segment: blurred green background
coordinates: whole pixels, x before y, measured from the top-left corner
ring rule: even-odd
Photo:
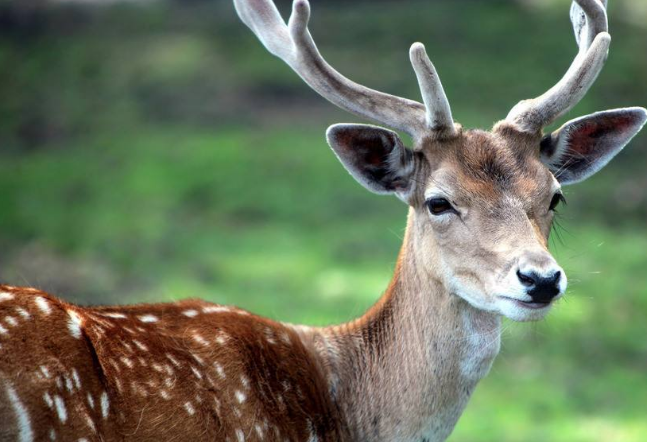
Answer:
[[[80,303],[133,303],[199,297],[221,303],[233,303],[279,320],[316,324],[344,321],[359,315],[377,299],[389,280],[404,230],[406,207],[397,200],[369,194],[353,181],[330,152],[322,135],[329,124],[358,119],[337,110],[306,87],[283,63],[271,56],[238,20],[230,1],[64,2],[22,0],[0,4],[0,280],[39,287]],[[480,385],[450,440],[458,441],[636,441],[647,439],[647,135],[643,132],[602,174],[565,191],[569,204],[562,212],[551,246],[570,277],[569,294],[544,323],[506,324],[502,350],[490,375]],[[466,126],[488,128],[520,99],[538,95],[557,81],[575,53],[566,0],[524,0],[334,1],[313,0],[312,33],[326,58],[350,78],[380,90],[417,99],[419,94],[407,53],[410,43],[422,40],[439,70],[457,119]],[[647,1],[611,0],[610,11],[613,43],[608,64],[590,94],[568,117],[609,108],[647,104]]]

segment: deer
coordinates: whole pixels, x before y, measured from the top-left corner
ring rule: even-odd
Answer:
[[[520,102],[489,131],[464,128],[454,121],[441,81],[422,44],[414,43],[409,56],[422,94],[422,103],[369,89],[342,76],[322,58],[308,29],[311,9],[307,0],[295,0],[289,21],[285,23],[272,0],[233,0],[239,16],[270,52],[284,61],[318,94],[348,112],[389,128],[363,124],[336,124],[327,129],[327,141],[342,164],[359,183],[374,193],[395,195],[409,207],[406,230],[391,282],[379,300],[361,318],[339,325],[313,327],[277,322],[238,308],[198,300],[123,306],[78,306],[35,288],[1,285],[0,295],[0,441],[142,441],[203,440],[233,442],[443,441],[449,437],[478,382],[487,375],[500,348],[502,317],[517,321],[540,321],[565,294],[568,279],[547,248],[555,207],[564,201],[561,187],[582,181],[601,169],[639,132],[647,119],[647,110],[637,107],[609,110],[573,119],[549,134],[543,129],[563,116],[581,100],[602,70],[610,45],[605,0],[573,0],[570,14],[579,50],[563,78],[541,96]],[[411,136],[413,146],[407,147],[395,130]]]

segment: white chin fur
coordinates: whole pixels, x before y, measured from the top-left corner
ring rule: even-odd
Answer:
[[[543,319],[552,308],[553,303],[550,304],[542,308],[533,308],[525,307],[510,299],[501,299],[500,297],[497,301],[497,307],[501,314],[510,319],[518,322],[537,321]]]

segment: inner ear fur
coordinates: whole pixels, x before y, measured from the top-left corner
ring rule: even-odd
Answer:
[[[411,191],[413,174],[415,170],[415,155],[413,151],[405,147],[399,137],[395,132],[377,126],[358,124],[335,124],[328,129],[326,135],[329,144],[343,165],[354,178],[367,189],[378,194],[390,194],[394,193],[403,199]]]
[[[578,118],[567,123],[551,134],[545,136],[541,143],[540,151],[542,160],[551,170],[562,184],[572,184],[586,179],[601,169],[616,155],[620,152],[641,129],[647,120],[647,113],[645,109],[637,107],[604,111]]]

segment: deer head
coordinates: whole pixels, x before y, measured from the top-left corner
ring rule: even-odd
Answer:
[[[354,114],[410,135],[414,142],[408,148],[395,132],[381,127],[362,124],[336,124],[327,130],[328,143],[344,166],[358,182],[372,192],[395,195],[410,206],[407,240],[413,244],[414,256],[405,256],[426,268],[435,267],[447,289],[479,309],[501,314],[515,320],[534,320],[542,318],[554,301],[565,293],[567,277],[548,250],[547,243],[556,207],[564,200],[560,187],[584,180],[602,168],[637,134],[647,119],[647,111],[640,107],[604,111],[569,121],[553,133],[544,134],[542,129],[564,115],[580,101],[598,76],[607,57],[610,41],[604,0],[575,0],[570,11],[579,51],[564,77],[545,93],[534,99],[521,101],[491,131],[465,130],[454,121],[449,103],[436,70],[419,42],[411,47],[410,56],[424,104],[373,90],[352,82],[333,69],[321,56],[308,30],[310,8],[307,0],[295,0],[287,26],[270,0],[234,0],[238,13],[271,53],[281,58],[316,91],[334,104]]]

